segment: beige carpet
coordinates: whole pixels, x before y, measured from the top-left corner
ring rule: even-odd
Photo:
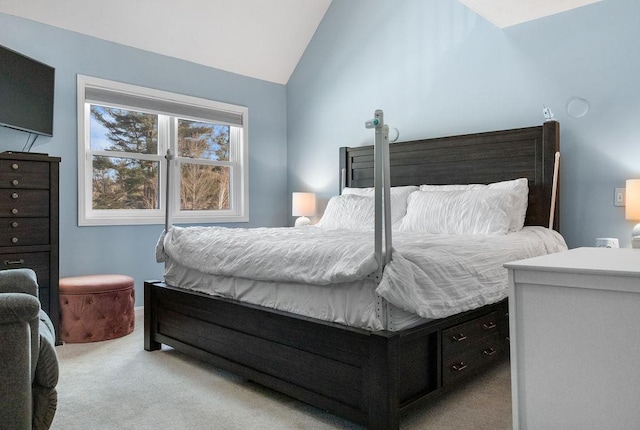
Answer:
[[[146,352],[143,348],[143,320],[138,309],[134,333],[119,339],[87,344],[66,344],[56,348],[60,362],[60,379],[58,387],[58,408],[52,428],[61,430],[136,429],[279,429],[364,429],[362,427],[199,361],[166,347],[160,351]],[[460,430],[506,430],[511,428],[511,409],[509,364],[505,362],[490,371],[471,381],[460,389],[440,397],[427,406],[410,412],[402,417],[401,429]]]

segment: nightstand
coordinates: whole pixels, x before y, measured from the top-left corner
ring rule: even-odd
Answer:
[[[640,421],[640,277],[640,249],[577,248],[569,251],[508,263],[510,290],[509,295],[513,414],[514,429],[612,429],[637,428]]]

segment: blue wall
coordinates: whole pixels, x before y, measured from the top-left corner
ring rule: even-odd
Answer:
[[[289,198],[286,193],[286,86],[245,77],[109,42],[0,13],[0,44],[50,65],[56,68],[54,131],[54,137],[39,137],[32,151],[62,157],[60,185],[60,276],[105,273],[123,273],[134,277],[136,282],[136,305],[142,305],[142,282],[146,279],[162,279],[162,266],[154,260],[154,247],[163,227],[159,226],[77,227],[77,148],[76,75],[81,74],[245,106],[249,108],[249,166],[250,222],[239,226],[282,226],[288,223]],[[0,151],[22,149],[29,134],[0,127]]]
[[[324,201],[338,192],[338,147],[371,144],[374,134],[363,125],[378,107],[385,110],[386,123],[399,128],[403,140],[539,125],[544,121],[542,106],[550,106],[561,125],[561,230],[570,247],[593,246],[595,237],[618,237],[622,247],[629,247],[633,222],[625,221],[623,208],[613,206],[614,187],[624,187],[625,178],[640,178],[640,2],[633,0],[607,0],[571,11],[500,30],[455,0],[334,0],[287,86],[287,106],[289,191],[317,191]],[[573,97],[585,98],[591,106],[588,114],[579,119],[567,115],[566,104]]]
[[[338,191],[338,146],[370,144],[373,133],[362,126],[378,107],[384,109],[388,124],[398,127],[403,140],[535,125],[542,123],[542,105],[550,106],[561,124],[561,230],[571,247],[593,245],[595,237],[620,237],[621,246],[629,246],[632,223],[624,220],[623,208],[613,206],[613,188],[623,187],[625,178],[640,177],[640,61],[637,42],[640,38],[640,2],[632,0],[607,0],[572,11],[500,30],[455,0],[334,0],[286,87],[115,44],[0,13],[0,44],[56,67],[56,88],[54,138],[40,137],[33,150],[61,157],[61,276],[95,273],[126,273],[136,278],[138,305],[142,304],[142,280],[161,278],[162,267],[154,261],[153,250],[162,226],[77,227],[77,164],[76,73],[249,106],[250,192],[250,223],[240,226],[282,226],[291,222],[289,192],[313,190],[325,201]],[[0,150],[21,150],[28,134],[0,127]],[[581,96],[590,102],[590,110],[584,118],[574,119],[565,112],[568,99]]]

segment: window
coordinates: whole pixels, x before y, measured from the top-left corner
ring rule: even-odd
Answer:
[[[163,224],[167,215],[171,222],[181,223],[200,222],[248,222],[247,163],[247,108],[79,75],[78,79],[79,193],[79,225],[152,224]],[[171,163],[167,184],[167,163]]]

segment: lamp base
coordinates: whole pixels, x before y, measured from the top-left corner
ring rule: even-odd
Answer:
[[[638,223],[634,228],[632,232],[632,238],[631,245],[632,243],[632,248],[639,249],[640,249],[640,223]]]
[[[294,226],[297,227],[301,227],[312,224],[311,223],[311,221],[308,217],[302,216],[296,219]]]

